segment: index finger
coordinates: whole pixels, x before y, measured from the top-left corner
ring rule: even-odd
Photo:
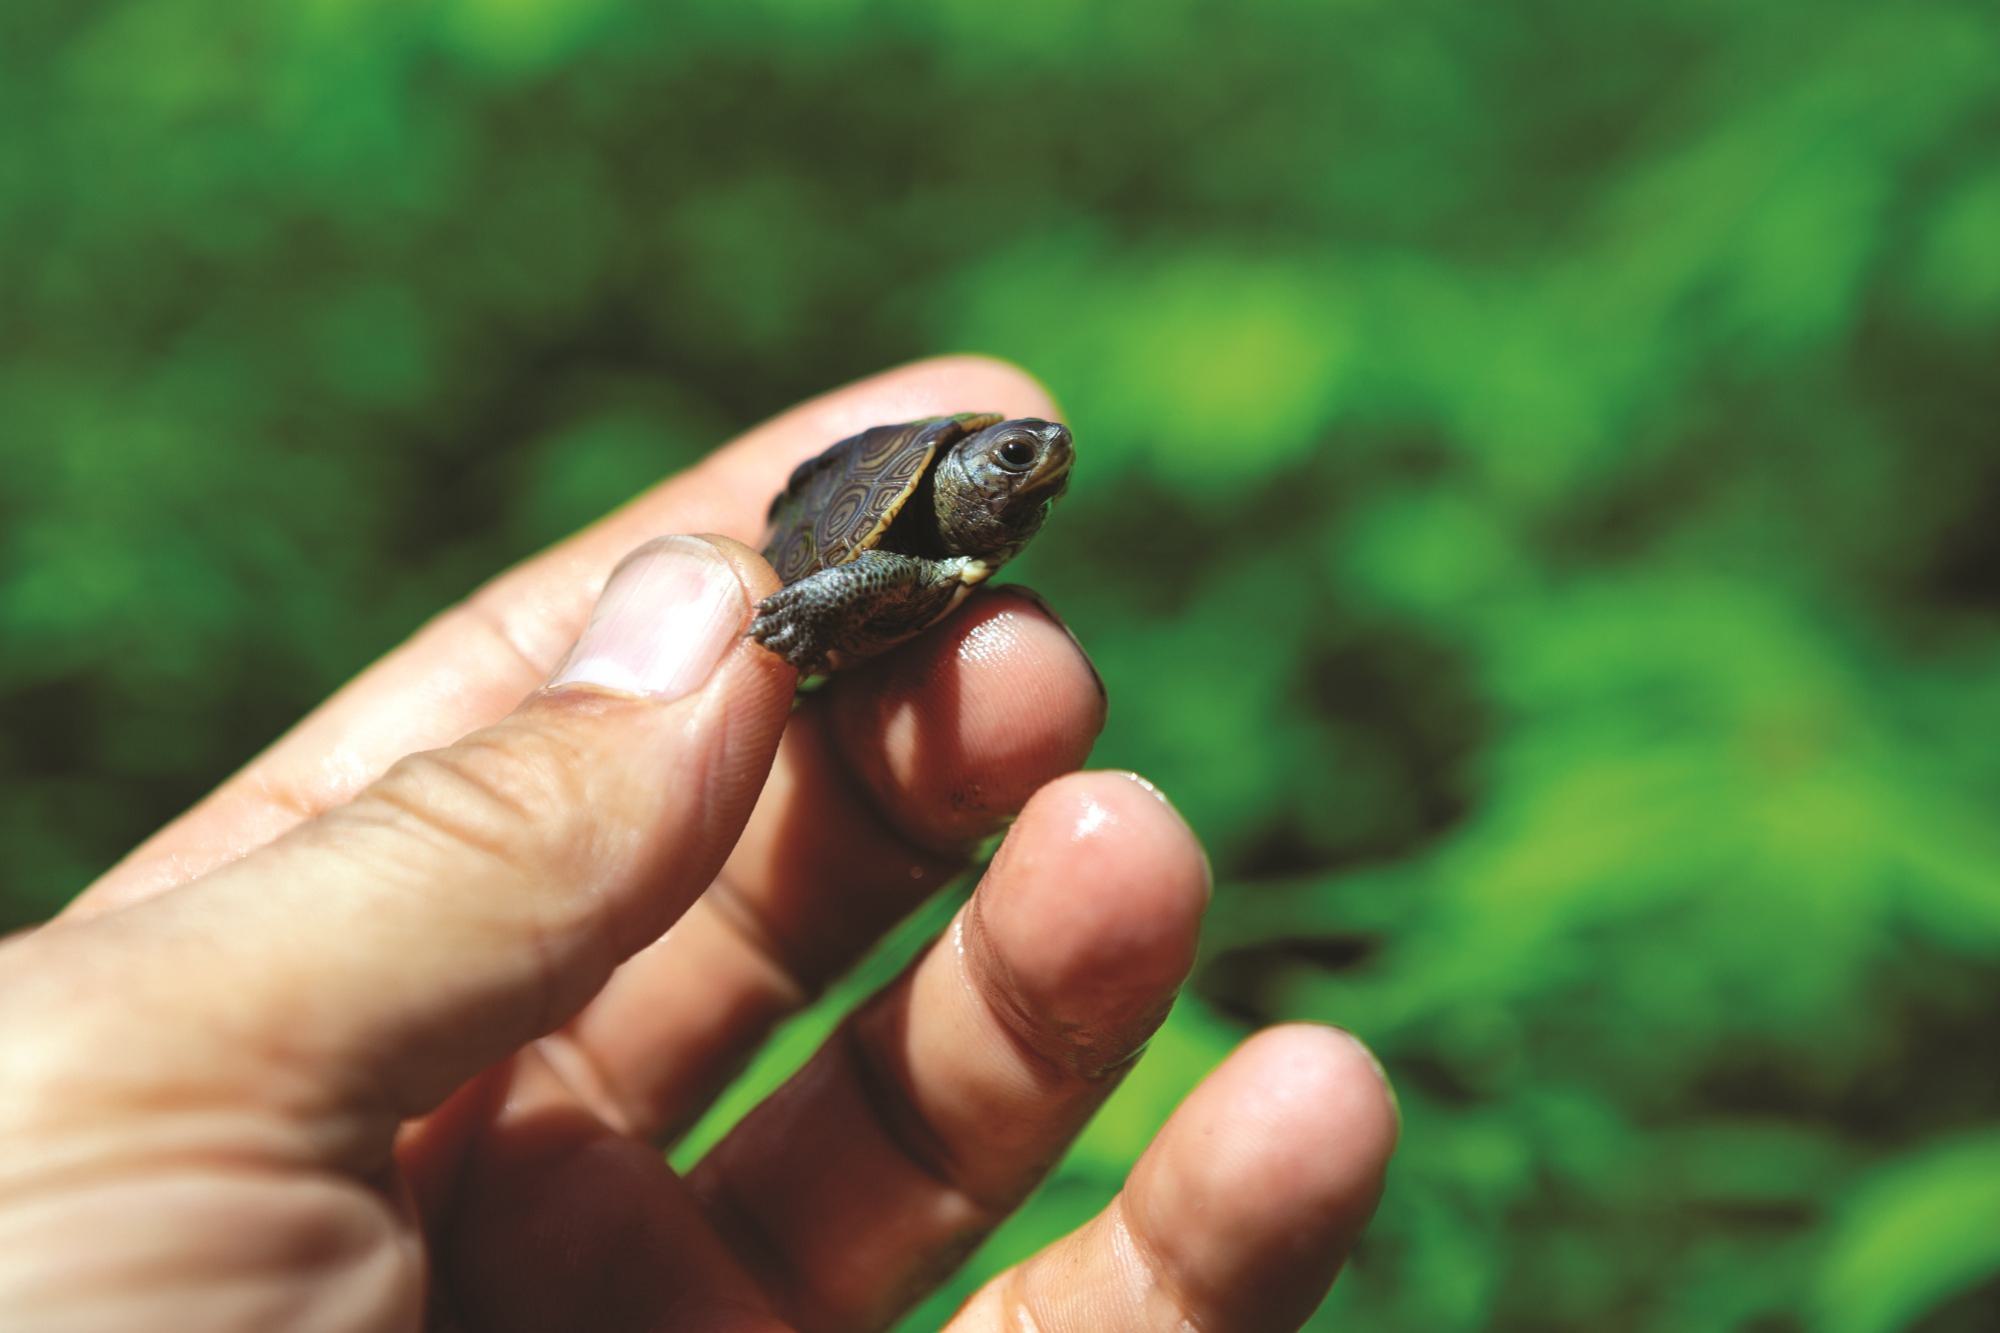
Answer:
[[[966,410],[996,410],[1019,416],[1054,416],[1046,390],[1016,367],[982,357],[947,357],[919,362],[862,380],[808,401],[758,426],[690,469],[656,486],[572,537],[504,572],[426,625],[334,695],[224,784],[121,861],[69,905],[70,915],[96,914],[172,889],[264,845],[303,821],[347,800],[411,751],[441,746],[502,717],[547,677],[579,633],[611,569],[625,553],[662,532],[711,531],[756,544],[770,496],[799,461],[866,426]]]

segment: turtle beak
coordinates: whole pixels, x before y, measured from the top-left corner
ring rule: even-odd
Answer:
[[[1045,423],[1037,432],[1043,443],[1045,451],[1045,464],[1022,493],[1026,495],[1039,495],[1045,493],[1052,499],[1064,489],[1074,461],[1073,439],[1069,430],[1060,423]]]

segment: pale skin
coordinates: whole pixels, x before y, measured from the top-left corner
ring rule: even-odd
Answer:
[[[794,672],[741,632],[776,579],[750,549],[771,494],[800,460],[861,427],[987,405],[1021,416],[1056,415],[1039,386],[999,363],[958,358],[910,366],[829,394],[775,419],[445,612],[96,883],[56,922],[0,948],[0,1328],[841,1330],[883,1327],[930,1289],[1044,1175],[1152,1031],[1189,967],[1210,886],[1200,846],[1164,799],[1128,774],[1077,771],[1103,718],[1103,695],[1081,650],[1037,599],[991,587],[914,642],[841,676],[792,712]],[[1366,1050],[1336,1030],[1294,1025],[1255,1035],[1187,1098],[1101,1217],[988,1284],[950,1326],[971,1330],[1292,1329],[1312,1311],[1374,1208],[1397,1131],[1391,1098]],[[1012,819],[1003,849],[946,935],[690,1173],[671,1172],[659,1154],[766,1034]],[[613,569],[651,569],[666,551],[709,570],[739,613],[713,666],[658,692],[579,680],[572,649]],[[648,545],[659,532],[728,534]]]

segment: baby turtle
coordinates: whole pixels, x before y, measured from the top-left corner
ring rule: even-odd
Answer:
[[[962,414],[866,429],[800,465],[769,509],[770,532],[763,551],[785,586],[759,603],[749,634],[806,675],[822,673],[879,653],[940,620],[1033,537],[1066,484],[1073,460],[1072,434],[1060,423],[988,413]]]

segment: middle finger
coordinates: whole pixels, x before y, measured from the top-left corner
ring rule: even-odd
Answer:
[[[665,936],[624,965],[582,1015],[542,1044],[548,1061],[592,1108],[626,1134],[662,1139],[690,1122],[772,1028],[870,947],[888,928],[965,865],[971,846],[1018,812],[1035,790],[1082,764],[1104,719],[1104,698],[1093,669],[1066,630],[1030,592],[1008,586],[977,597],[945,624],[890,656],[841,676],[796,711],[757,809],[717,882]]]

